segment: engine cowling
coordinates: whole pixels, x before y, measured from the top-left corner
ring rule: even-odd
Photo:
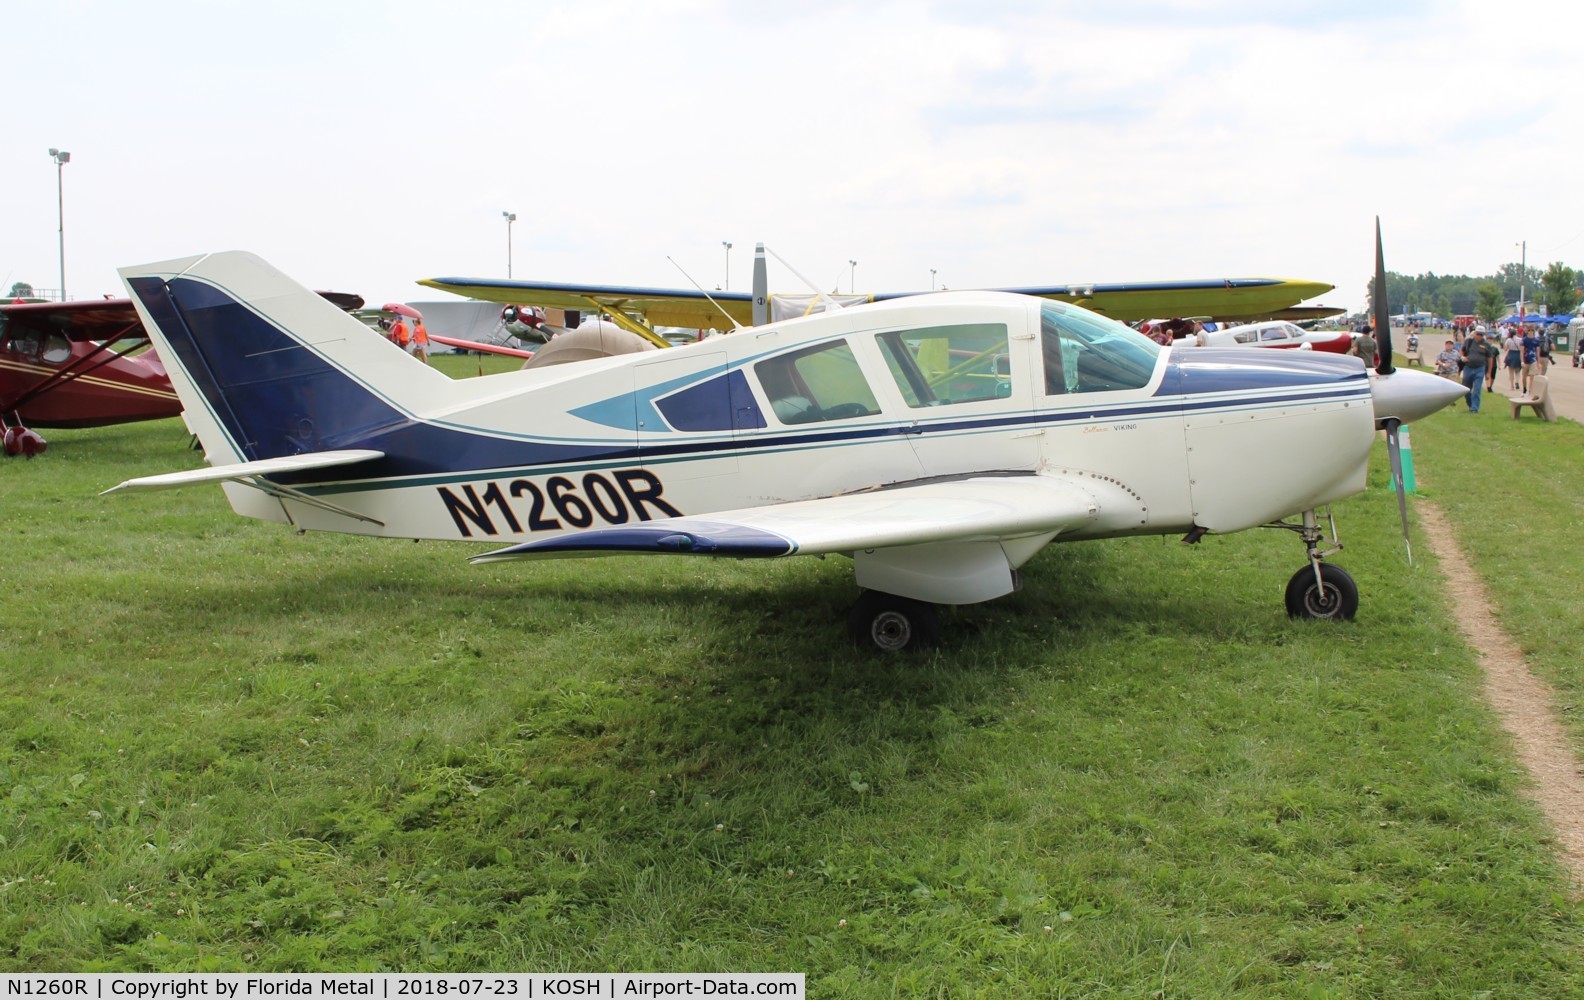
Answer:
[[[545,328],[545,316],[542,310],[535,307],[508,305],[501,311],[501,323],[504,330],[517,339],[538,344],[547,343],[552,333]]]

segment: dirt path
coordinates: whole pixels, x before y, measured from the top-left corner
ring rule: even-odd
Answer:
[[[1529,671],[1518,646],[1490,616],[1475,616],[1476,622],[1455,622],[1468,644],[1481,655],[1486,696],[1513,740],[1519,761],[1534,780],[1527,792],[1542,809],[1555,832],[1562,861],[1570,868],[1576,887],[1584,887],[1584,775],[1568,735],[1554,714],[1551,687]],[[1423,519],[1431,547],[1447,579],[1449,591],[1456,607],[1488,608],[1496,605],[1456,544],[1450,523],[1438,505],[1421,498],[1415,504]]]

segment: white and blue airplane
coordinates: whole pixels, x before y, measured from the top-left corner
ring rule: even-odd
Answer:
[[[1353,618],[1358,588],[1327,556],[1316,509],[1363,490],[1375,429],[1426,416],[1462,395],[1462,387],[1422,371],[1368,372],[1359,359],[1294,352],[1163,348],[1120,323],[1071,304],[1004,292],[947,292],[894,299],[760,326],[682,346],[456,380],[422,364],[254,255],[227,251],[120,270],[144,326],[155,341],[211,467],[127,481],[114,490],[145,490],[219,481],[236,513],[306,529],[491,544],[474,562],[636,553],[747,558],[840,554],[851,557],[860,594],[848,621],[855,639],[889,651],[928,645],[939,638],[938,606],[985,602],[1018,589],[1020,568],[1050,542],[1162,533],[1199,537],[1273,524],[1299,532],[1308,556],[1287,587],[1287,611],[1298,618]]]

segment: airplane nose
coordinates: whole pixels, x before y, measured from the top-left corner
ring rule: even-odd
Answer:
[[[1465,396],[1469,392],[1467,388],[1446,378],[1426,372],[1398,368],[1388,375],[1371,374],[1370,379],[1372,391],[1374,414],[1377,427],[1383,427],[1388,419],[1394,418],[1406,423],[1425,417]]]

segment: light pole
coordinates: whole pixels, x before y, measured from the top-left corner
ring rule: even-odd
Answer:
[[[1526,240],[1514,245],[1521,247],[1520,294],[1518,306],[1518,314],[1521,320],[1525,314],[1526,280]]]
[[[937,269],[933,268],[930,268],[931,280],[931,291],[936,290],[936,285]]]
[[[64,223],[63,200],[63,165],[70,162],[71,154],[67,151],[50,148],[49,154],[57,165],[58,211],[59,225],[60,294],[62,302],[67,300],[64,258]]]
[[[722,245],[725,250],[725,277],[724,290],[729,291],[729,268],[730,254],[733,244],[728,241],[722,241]]]
[[[502,211],[502,215],[506,222],[507,234],[508,264],[508,280],[512,279],[512,223],[515,222],[517,217],[515,213],[507,211]]]
[[[851,269],[850,274],[850,294],[855,294],[855,278],[856,260],[849,260],[849,264]]]

